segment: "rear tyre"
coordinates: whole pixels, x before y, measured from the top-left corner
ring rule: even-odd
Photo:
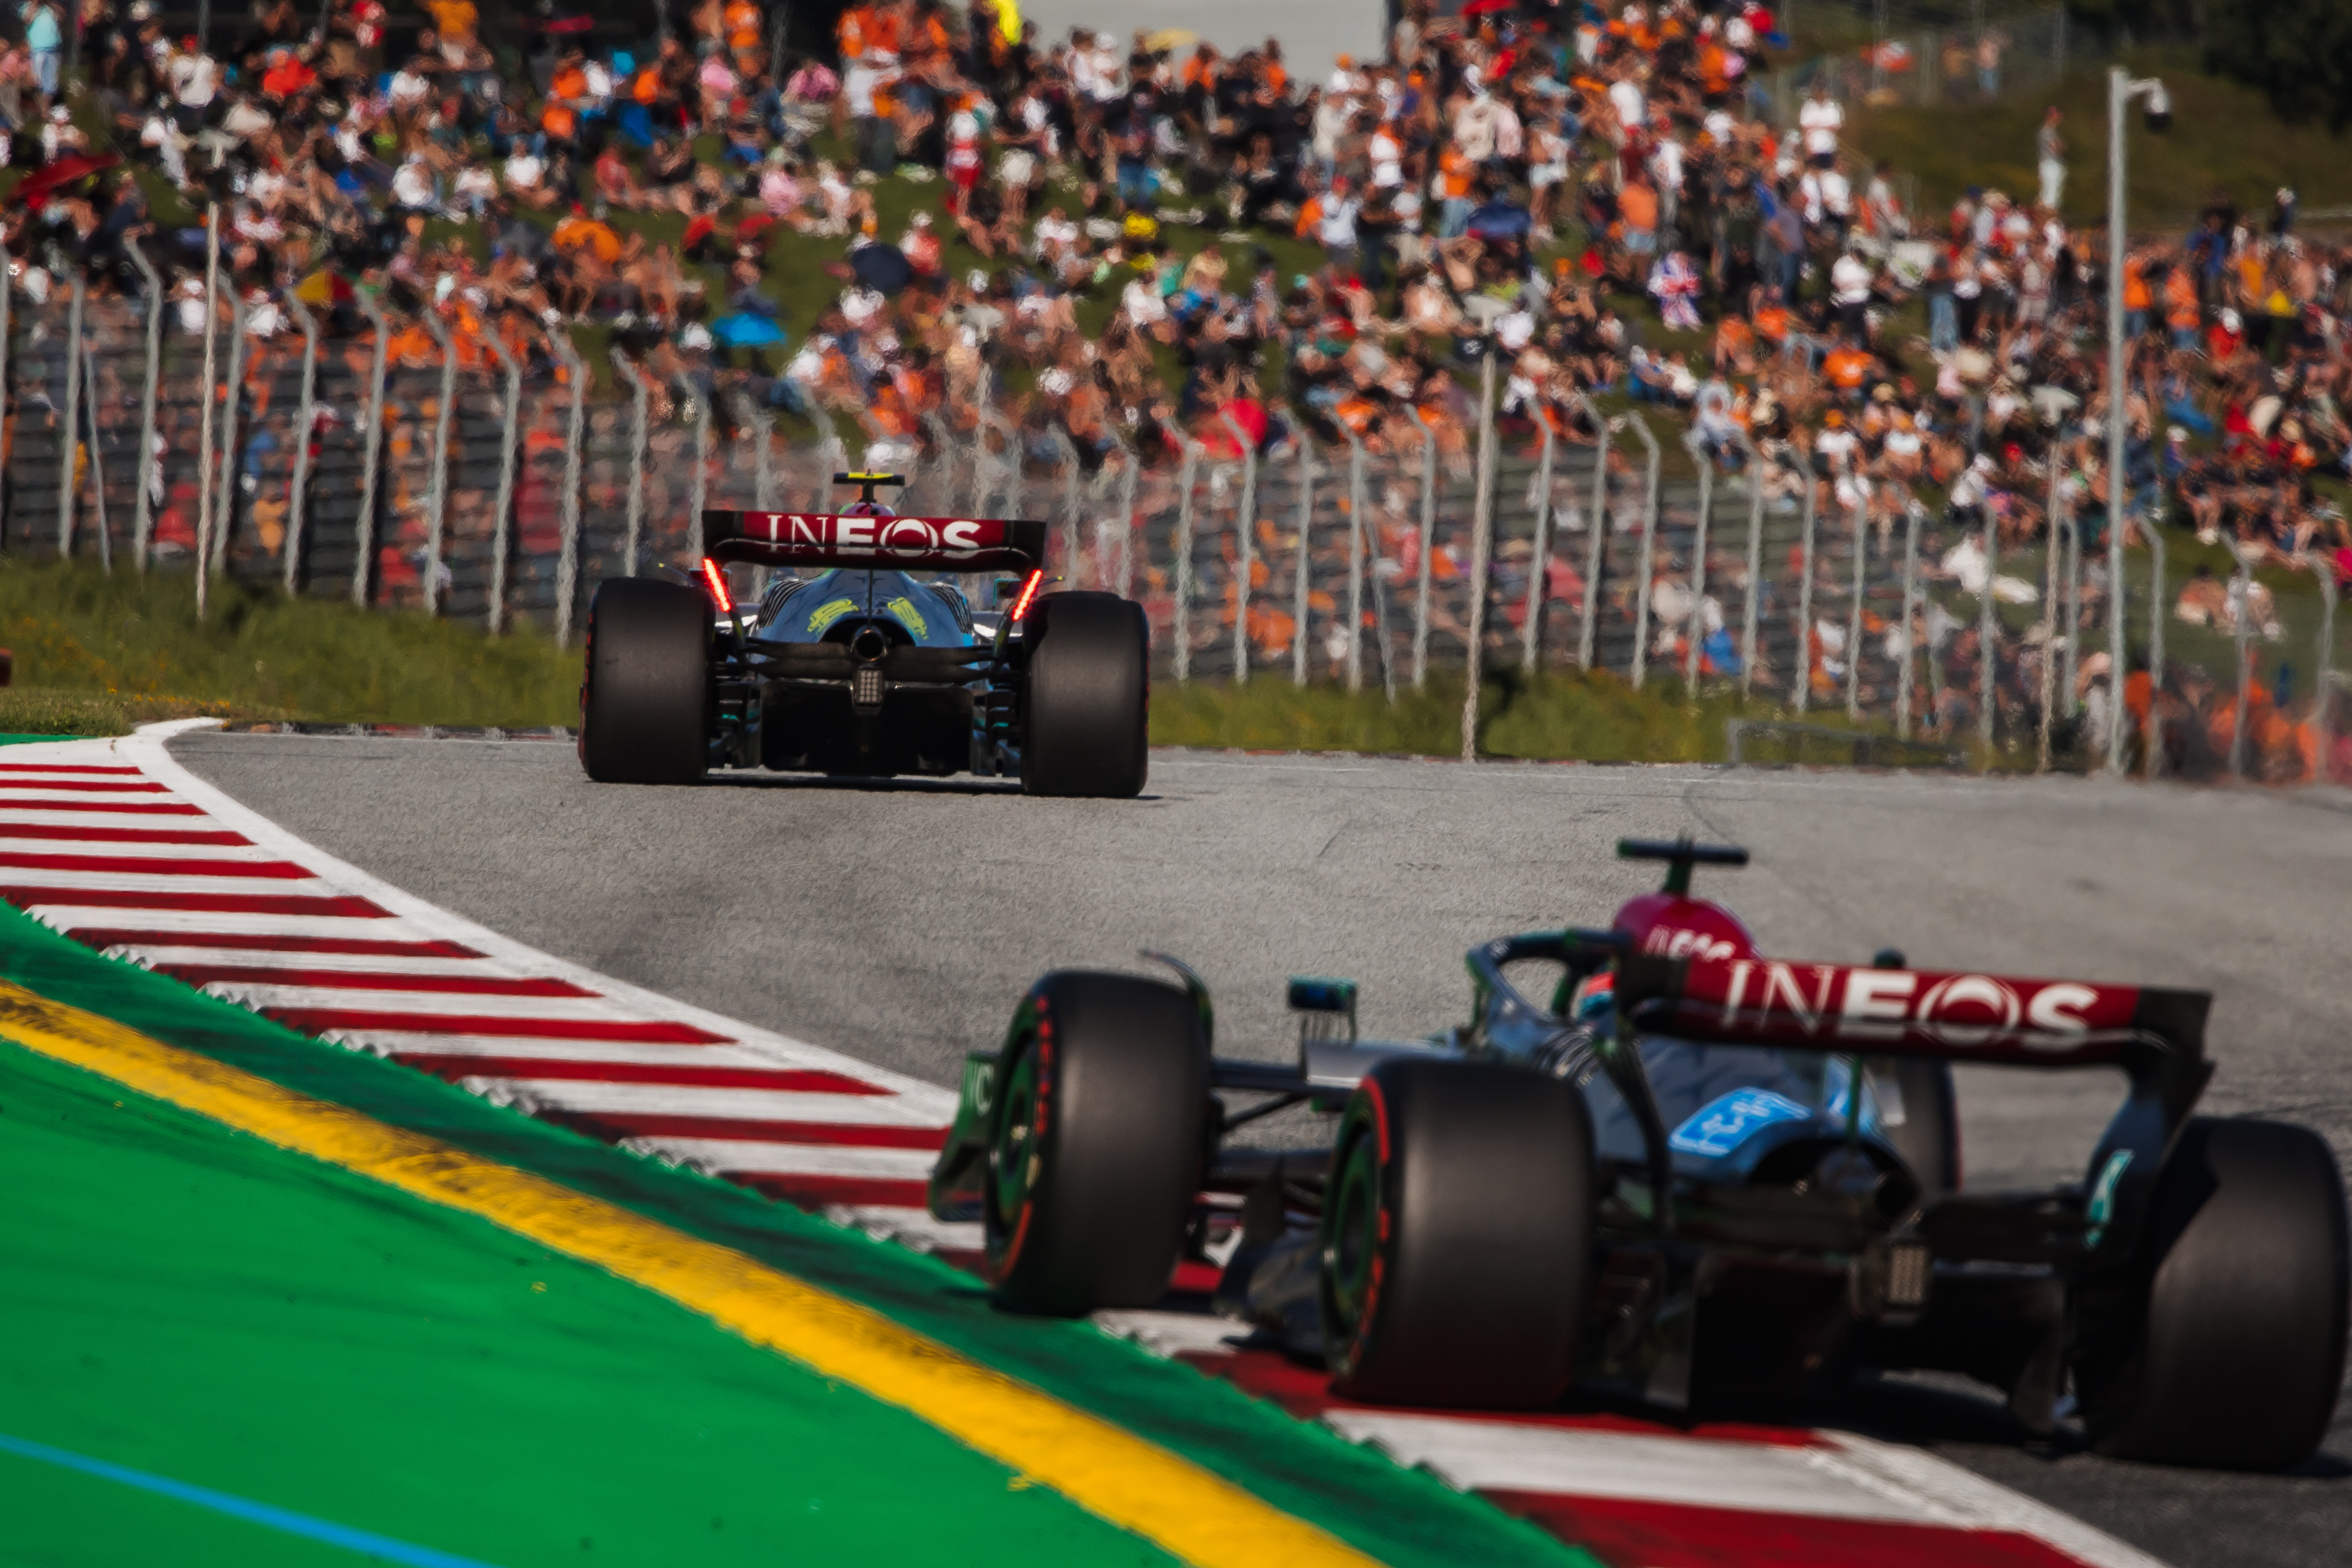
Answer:
[[[1336,1393],[1370,1402],[1503,1409],[1543,1407],[1568,1390],[1592,1271],[1592,1129],[1580,1092],[1563,1081],[1508,1064],[1390,1058],[1365,1077],[1341,1123],[1325,1199],[1320,1291],[1325,1350]]]
[[[2135,1270],[2119,1289],[2086,1291],[2075,1378],[2094,1446],[2115,1457],[2221,1468],[2273,1471],[2307,1458],[2325,1436],[2336,1406],[2343,1373],[2352,1267],[2343,1180],[2327,1142],[2305,1128],[2263,1121],[2197,1118],[2189,1122],[2158,1179]]]
[[[1185,991],[1159,982],[1114,973],[1066,971],[1045,975],[1024,998],[997,1070],[993,1123],[982,1202],[990,1275],[1005,1304],[1040,1312],[1077,1314],[1099,1309],[1150,1306],[1166,1291],[1178,1262],[1202,1172],[1209,1052],[1198,1009]]]
[[[709,758],[712,608],[707,596],[697,589],[652,579],[610,579],[599,584],[590,609],[578,753],[585,773],[599,783],[684,784],[700,780]]]
[[[1130,798],[1140,793],[1147,780],[1148,677],[1148,626],[1140,605],[1109,593],[1062,593],[1041,599],[1033,608],[1023,636],[1029,640],[1021,774],[1024,790],[1031,795]]]

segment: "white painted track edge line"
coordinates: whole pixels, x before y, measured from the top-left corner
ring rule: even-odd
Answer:
[[[912,1100],[937,1100],[942,1120],[952,1113],[956,1097],[948,1089],[634,985],[528,946],[406,892],[321,850],[194,775],[169,755],[166,743],[172,736],[194,729],[216,727],[217,721],[181,721],[149,726],[112,742],[114,751],[216,818],[261,845],[268,846],[437,937],[462,942],[491,957],[568,980],[652,1016],[710,1030],[789,1066],[824,1068],[884,1087]]]
[[[2110,1535],[2079,1519],[1922,1448],[1837,1431],[1822,1433],[1858,1468],[1873,1470],[1897,1485],[1968,1517],[1978,1529],[2011,1531],[2032,1536],[2092,1568],[2168,1568],[2163,1561]]]

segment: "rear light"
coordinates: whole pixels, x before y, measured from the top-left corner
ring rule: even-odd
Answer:
[[[707,586],[720,614],[730,616],[734,614],[734,604],[728,587],[723,569],[714,561],[707,557],[700,563],[700,570]]]
[[[1042,585],[1045,576],[1042,567],[1032,571],[1024,584],[1013,606],[1009,617],[1010,623],[1018,624],[1024,620]]]

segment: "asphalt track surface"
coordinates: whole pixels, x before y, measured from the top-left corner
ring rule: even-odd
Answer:
[[[1616,838],[1691,833],[1750,847],[1751,868],[1698,876],[1734,904],[1772,954],[1857,962],[1891,944],[1922,965],[2210,988],[2217,996],[2209,1044],[2220,1065],[2207,1110],[2279,1116],[2320,1128],[2352,1165],[2352,990],[2345,985],[2344,889],[2352,886],[2352,799],[2338,792],[2203,792],[2067,779],[2020,781],[1155,753],[1147,797],[1129,803],[1031,801],[993,784],[853,784],[762,774],[684,790],[591,785],[562,744],[194,734],[172,745],[190,769],[334,855],[511,937],[630,982],[948,1085],[965,1049],[993,1047],[1024,984],[1055,965],[1132,967],[1142,946],[1180,953],[1216,991],[1219,1052],[1278,1058],[1291,1047],[1281,987],[1293,973],[1357,976],[1367,1036],[1416,1036],[1465,1014],[1465,949],[1506,931],[1605,921],[1622,900],[1655,886],[1658,868],[1612,859]],[[2352,1415],[2342,1410],[2320,1457],[2290,1477],[2242,1477],[2125,1465],[2022,1436],[1979,1391],[1906,1382],[1860,1391],[1835,1418],[1937,1450],[2187,1568],[2342,1564],[2352,1535]],[[1964,1142],[1971,1186],[2076,1177],[2119,1088],[2102,1078],[1978,1070],[1963,1078]]]

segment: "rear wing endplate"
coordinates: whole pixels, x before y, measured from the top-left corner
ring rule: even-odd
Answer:
[[[784,567],[914,569],[961,572],[1034,571],[1044,565],[1048,526],[1044,521],[711,510],[702,514],[706,554],[713,561]]]

